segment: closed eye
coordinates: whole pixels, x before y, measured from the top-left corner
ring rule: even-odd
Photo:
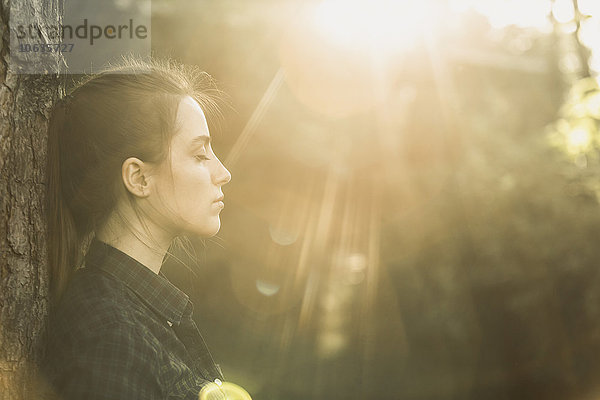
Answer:
[[[195,158],[201,161],[210,160],[210,158],[205,155],[196,155]]]

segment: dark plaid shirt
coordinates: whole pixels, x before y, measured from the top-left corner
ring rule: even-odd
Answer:
[[[51,319],[47,355],[44,365],[47,376],[61,400],[111,400],[198,399],[198,394],[203,386],[216,379],[223,380],[219,367],[214,362],[192,318],[193,306],[187,295],[170,283],[162,273],[157,274],[124,253],[102,242],[94,240],[86,256],[85,267],[75,273],[61,301]]]

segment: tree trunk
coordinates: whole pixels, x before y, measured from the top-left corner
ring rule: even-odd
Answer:
[[[9,72],[11,60],[9,25],[9,8],[12,16],[29,14],[28,18],[43,26],[49,24],[55,25],[61,22],[59,1],[25,0],[0,0],[0,119],[0,337],[0,400],[38,399],[40,382],[36,382],[35,371],[44,351],[42,346],[47,310],[46,231],[44,201],[46,166],[47,124],[51,106],[58,97],[62,86],[59,75],[21,75]]]

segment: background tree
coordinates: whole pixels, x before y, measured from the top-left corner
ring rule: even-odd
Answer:
[[[9,12],[14,16],[27,14],[30,20],[39,22],[40,26],[60,24],[59,1],[29,0],[14,1],[4,0],[0,3],[0,237],[0,400],[16,400],[37,398],[41,383],[35,379],[35,367],[43,353],[41,344],[47,311],[46,235],[43,203],[46,161],[46,132],[50,107],[59,96],[61,81],[56,75],[20,75],[8,71],[12,56],[9,47]]]

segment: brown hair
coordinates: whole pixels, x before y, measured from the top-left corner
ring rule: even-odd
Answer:
[[[218,111],[215,100],[219,93],[209,75],[195,67],[182,65],[169,60],[142,61],[127,57],[119,65],[113,65],[98,74],[86,77],[67,95],[55,105],[49,122],[47,202],[49,272],[51,300],[58,301],[73,271],[81,265],[84,244],[105,221],[114,209],[121,196],[127,196],[133,201],[132,195],[125,188],[121,178],[121,165],[128,157],[136,157],[147,162],[160,162],[167,157],[171,139],[176,129],[175,122],[179,103],[186,95],[194,98],[208,115]]]

